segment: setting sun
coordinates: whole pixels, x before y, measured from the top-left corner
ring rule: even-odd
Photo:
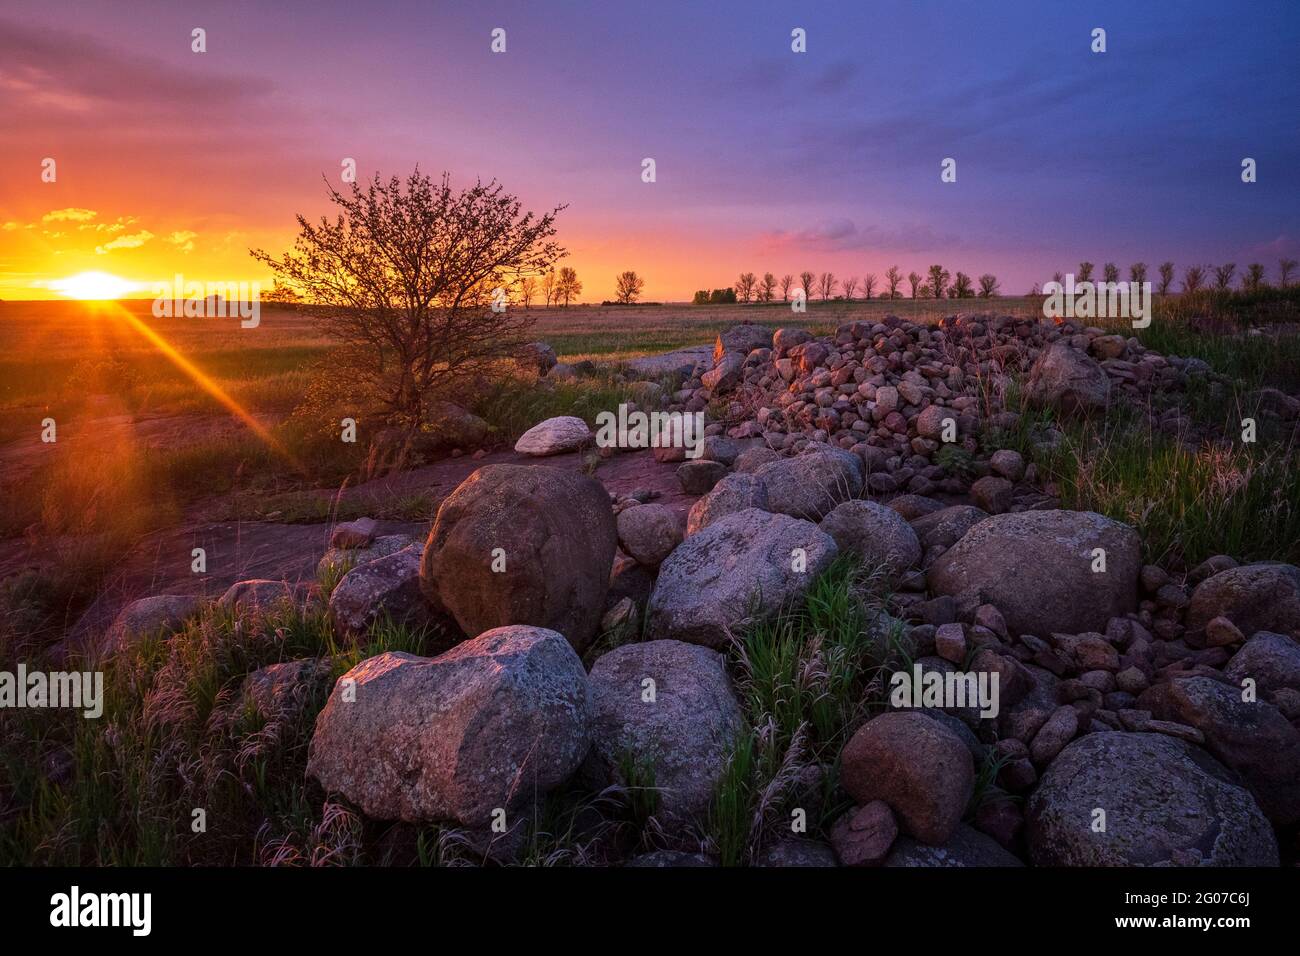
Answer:
[[[67,297],[80,300],[106,300],[115,299],[127,292],[137,288],[136,284],[105,272],[93,271],[81,273],[50,283],[50,288]]]

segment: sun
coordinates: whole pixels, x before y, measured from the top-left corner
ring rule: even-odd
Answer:
[[[80,300],[111,300],[119,297],[127,292],[137,288],[137,284],[105,272],[91,271],[81,273],[51,282],[49,287],[67,297]]]

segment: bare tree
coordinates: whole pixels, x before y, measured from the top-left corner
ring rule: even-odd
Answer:
[[[916,299],[918,295],[919,288],[923,277],[914,271],[909,273],[907,278],[910,286],[911,298]]]
[[[1166,261],[1160,265],[1158,270],[1160,278],[1158,285],[1158,294],[1163,295],[1167,295],[1171,288],[1174,280],[1175,268],[1173,261]]]
[[[841,287],[844,299],[848,300],[852,300],[858,284],[858,277],[851,277],[844,279],[841,283]],[[868,294],[867,298],[871,298]]]
[[[532,276],[526,276],[519,282],[520,292],[520,297],[524,305],[525,309],[529,309],[531,301],[537,291],[537,279]]]
[[[832,272],[827,271],[822,273],[818,280],[818,285],[822,300],[824,301],[830,298],[834,292],[837,285],[838,284],[836,278]]]
[[[1247,266],[1247,271],[1243,277],[1242,288],[1252,292],[1257,291],[1265,285],[1265,269],[1263,265],[1259,263],[1253,263]]]
[[[1279,287],[1284,288],[1288,287],[1290,283],[1290,278],[1292,273],[1299,264],[1296,259],[1282,258],[1279,261]]]
[[[801,289],[803,290],[806,301],[810,301],[815,293],[815,274],[809,271],[805,271],[800,274]]]
[[[774,291],[777,281],[773,273],[765,271],[759,287],[759,297],[761,301],[766,302],[772,301],[774,297]]]
[[[1118,266],[1112,262],[1104,263],[1103,269],[1104,281],[1107,283],[1118,283],[1120,274]]]
[[[1060,271],[1056,271],[1053,276],[1053,281],[1059,286],[1064,287],[1064,275]]]
[[[1215,288],[1221,291],[1225,291],[1231,288],[1232,283],[1236,269],[1235,263],[1229,263],[1222,266],[1213,267]]]
[[[940,299],[944,297],[950,276],[949,272],[938,264],[932,264],[928,270],[928,284],[932,298]]]
[[[583,286],[577,275],[576,270],[570,267],[562,267],[559,271],[555,292],[556,301],[561,302],[567,308],[571,300],[575,299],[581,293]]]
[[[1183,291],[1186,293],[1195,293],[1200,289],[1205,273],[1204,267],[1197,265],[1193,265],[1185,270],[1183,282]]]
[[[1147,264],[1144,262],[1136,262],[1131,265],[1129,269],[1130,283],[1139,286],[1146,281],[1147,273]]]
[[[753,297],[757,284],[757,278],[753,272],[746,272],[739,275],[735,287],[737,295],[741,302],[748,303]]]
[[[1091,281],[1092,274],[1094,269],[1094,263],[1087,261],[1082,261],[1079,265],[1076,278],[1079,283]]]
[[[394,175],[386,183],[377,176],[364,190],[354,182],[346,194],[329,186],[329,196],[340,212],[334,221],[324,218],[314,225],[300,214],[294,249],[277,258],[258,248],[249,252],[321,320],[325,331],[342,343],[351,382],[395,423],[410,427],[423,420],[429,401],[445,388],[490,370],[493,364],[516,350],[532,321],[517,310],[492,309],[493,289],[506,288],[526,276],[544,274],[565,252],[552,240],[559,207],[540,216],[523,210],[521,202],[494,180],[454,192],[446,173],[438,184],[417,169],[404,180]]]
[[[987,299],[998,296],[998,281],[995,275],[991,274],[984,274],[979,277],[979,297]]]
[[[542,279],[542,289],[546,307],[550,307],[555,300],[554,295],[558,280],[556,269],[552,268],[543,274]]]
[[[788,301],[790,291],[793,287],[794,283],[794,277],[790,274],[784,274],[779,283],[783,299],[783,301]]]
[[[950,298],[968,298],[974,296],[971,277],[958,270],[953,279],[953,283],[948,293]]]
[[[868,273],[863,280],[864,295],[866,299],[870,300],[873,296],[877,285],[877,276],[873,273]]]
[[[616,279],[616,301],[622,304],[633,304],[640,295],[644,287],[644,280],[634,271],[629,271],[622,272]]]
[[[898,289],[903,279],[903,277],[897,265],[893,265],[886,271],[885,278],[889,299],[893,300],[899,297]]]

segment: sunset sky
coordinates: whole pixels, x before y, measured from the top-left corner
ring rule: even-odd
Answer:
[[[337,183],[343,157],[355,157],[361,175],[449,170],[457,184],[495,177],[537,211],[567,202],[558,229],[590,302],[613,297],[615,274],[633,268],[646,277],[645,299],[684,300],[696,289],[730,285],[739,271],[833,271],[842,276],[942,263],[953,271],[998,274],[1005,294],[1019,294],[1085,258],[1098,262],[1263,262],[1273,276],[1279,255],[1300,258],[1300,2],[1271,2],[817,2],[383,2],[196,3],[6,0],[0,21],[0,299],[57,298],[53,282],[82,271],[103,271],[144,286],[179,273],[200,281],[266,280],[247,249],[283,250],[293,240],[295,212],[314,218],[327,211],[322,175]],[[1257,159],[1258,183],[1240,182],[1242,157]],[[1107,53],[1090,52],[1092,28],[1107,29]],[[791,53],[790,31],[805,28],[809,52]],[[207,30],[207,53],[190,52],[192,28]],[[957,183],[939,182],[945,156],[958,162]],[[489,51],[494,27],[507,30],[507,53]],[[44,157],[57,160],[57,183],[40,182]],[[641,182],[642,158],[655,158],[658,182]]]

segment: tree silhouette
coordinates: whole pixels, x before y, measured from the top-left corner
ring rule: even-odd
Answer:
[[[950,276],[947,270],[938,264],[932,264],[928,270],[928,286],[932,297],[938,299],[944,297]]]
[[[556,300],[562,302],[563,306],[567,308],[571,300],[575,299],[581,293],[583,286],[577,275],[576,270],[570,267],[562,267],[559,272],[555,293]]]
[[[979,276],[979,297],[987,299],[998,296],[998,279],[992,274],[986,274]]]
[[[898,297],[898,288],[903,279],[903,277],[897,265],[890,267],[885,274],[886,286],[888,290],[888,297],[892,300]]]
[[[643,290],[645,282],[635,271],[629,271],[622,272],[616,279],[616,301],[622,304],[630,304],[634,303]]]
[[[1160,278],[1158,285],[1158,293],[1161,295],[1167,295],[1174,281],[1175,269],[1173,261],[1166,261],[1160,265],[1158,270]]]

